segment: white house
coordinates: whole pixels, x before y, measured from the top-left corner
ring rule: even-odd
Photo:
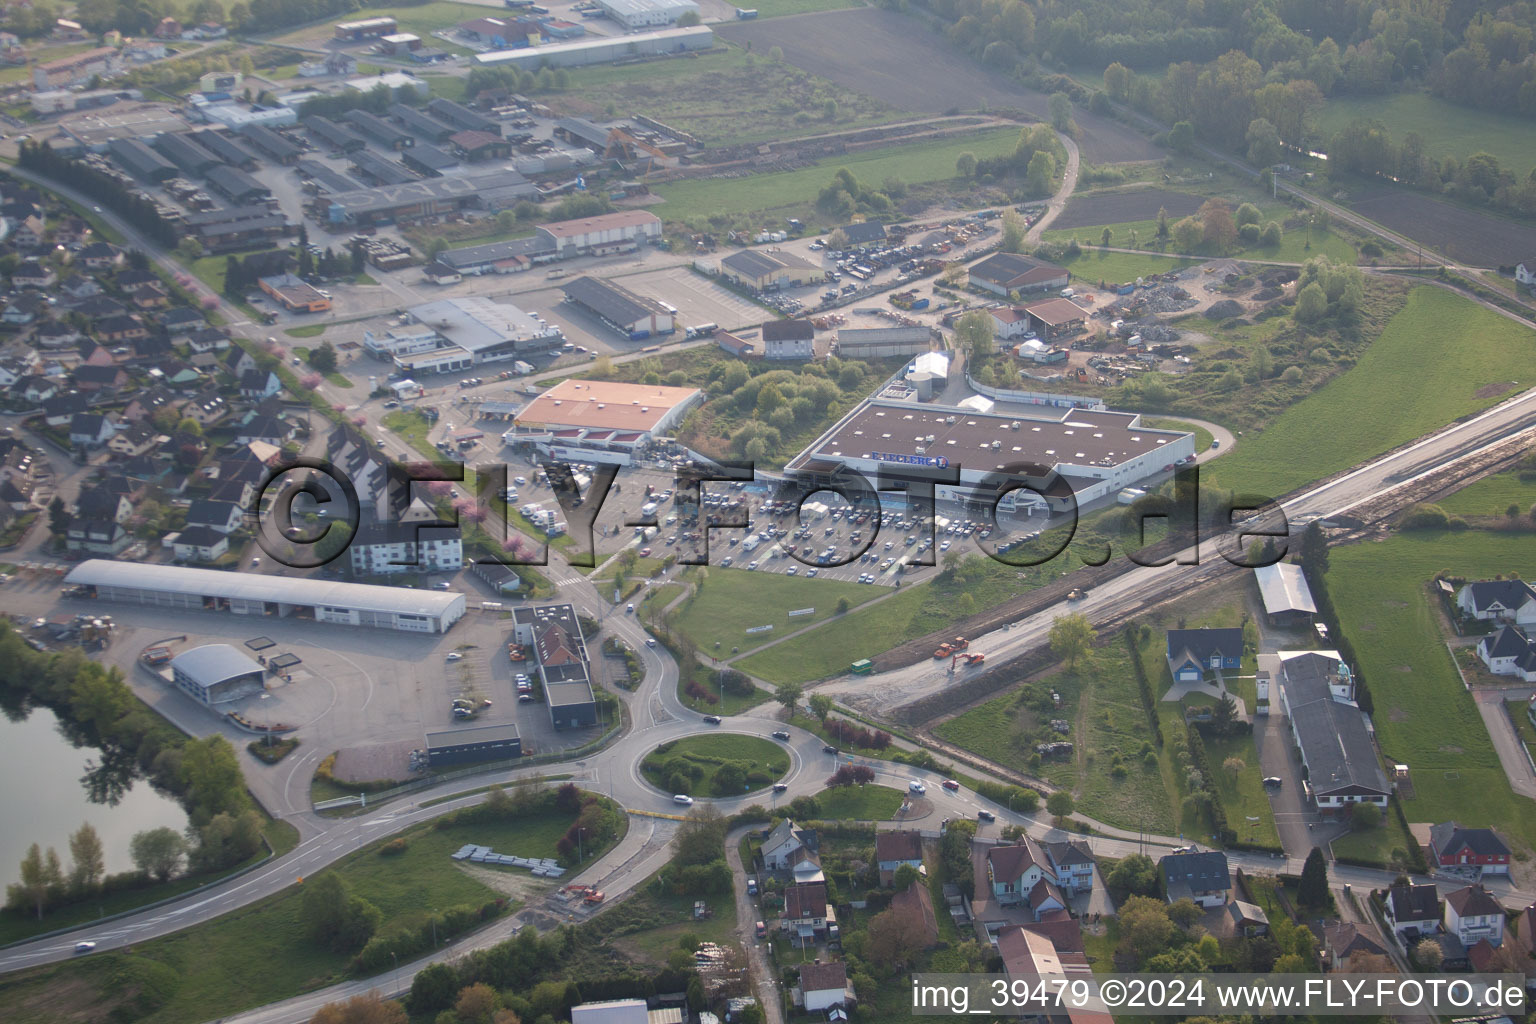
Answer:
[[[189,508],[186,519],[186,526],[206,526],[221,534],[231,534],[241,527],[243,516],[242,508],[235,502],[207,500],[194,500]]]
[[[1463,945],[1469,948],[1485,938],[1495,948],[1503,943],[1505,917],[1501,904],[1479,883],[1455,891],[1445,896],[1443,924],[1447,932],[1456,935]]]
[[[1187,897],[1204,908],[1219,906],[1227,902],[1231,886],[1230,870],[1224,853],[1217,851],[1174,854],[1160,858],[1159,868],[1164,880],[1167,899],[1171,903]]]
[[[212,562],[228,553],[229,543],[228,536],[205,526],[192,526],[184,529],[178,534],[168,535],[165,540],[171,545],[177,561],[193,561]]]
[[[825,964],[815,963],[802,966],[800,970],[800,986],[804,1008],[808,1012],[819,1012],[850,1003],[853,999],[848,983],[844,964],[839,962]]]
[[[409,572],[456,572],[463,567],[462,534],[457,526],[433,526],[423,523],[374,523],[362,526],[355,535],[349,549],[353,573],[363,575],[385,575]]]
[[[1517,283],[1536,290],[1536,258],[1531,258],[1516,265],[1515,276]]]
[[[1508,622],[1523,626],[1536,625],[1536,590],[1522,579],[1478,581],[1466,584],[1457,592],[1456,605],[1463,615],[1480,620]]]
[[[990,309],[989,313],[994,322],[995,339],[999,341],[1011,340],[1031,333],[1029,313],[1020,307],[1004,306]]]
[[[1503,625],[1493,633],[1482,638],[1477,645],[1477,655],[1492,674],[1515,676],[1525,682],[1536,682],[1536,645],[1520,627],[1512,625]]]
[[[791,870],[796,859],[793,854],[804,847],[815,851],[819,845],[814,830],[797,830],[792,820],[784,819],[770,832],[762,844],[762,855],[765,868],[774,871]]]
[[[1090,891],[1093,887],[1094,861],[1087,844],[1080,840],[1063,839],[1054,841],[1048,836],[1040,845],[1045,854],[1056,885],[1069,895]]]
[[[98,448],[116,431],[110,416],[102,414],[81,412],[74,415],[70,422],[70,440],[72,444],[86,448]]]

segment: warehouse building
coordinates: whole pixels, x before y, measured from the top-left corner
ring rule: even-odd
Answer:
[[[428,140],[433,143],[441,145],[458,129],[450,125],[437,121],[411,106],[397,103],[391,106],[389,110],[390,115],[407,130]]]
[[[722,276],[743,287],[758,291],[765,291],[809,284],[825,280],[826,275],[823,269],[787,252],[764,250],[743,250],[720,260],[720,272]]]
[[[526,48],[494,51],[475,55],[471,60],[474,66],[509,66],[536,72],[542,67],[570,67],[686,52],[709,50],[715,45],[712,29],[703,25],[613,37],[607,37]]]
[[[192,143],[184,133],[163,133],[154,140],[153,147],[179,168],[184,175],[190,177],[201,177],[211,168],[223,162],[205,149]]]
[[[234,573],[219,570],[93,559],[78,563],[65,577],[66,584],[83,588],[88,596],[180,611],[197,610],[226,611],[233,614],[314,620],[322,623],[373,627],[423,633],[445,633],[465,612],[464,594],[289,577]]]
[[[662,237],[662,221],[655,215],[645,210],[625,210],[586,218],[548,223],[538,227],[536,234],[560,259],[581,255],[603,255],[635,250],[640,243]]]
[[[597,0],[597,6],[612,20],[630,30],[673,25],[686,13],[699,14],[700,9],[695,0]]]
[[[297,111],[280,104],[273,106],[246,106],[230,102],[214,103],[200,102],[201,96],[195,96],[188,102],[198,117],[211,124],[217,124],[245,134],[252,127],[261,126],[275,128],[297,123]]]
[[[414,137],[370,111],[361,109],[354,109],[346,112],[343,116],[352,129],[388,148],[400,150],[414,145]]]
[[[382,71],[374,75],[351,79],[346,82],[346,90],[366,93],[370,93],[382,87],[388,91],[392,97],[398,98],[402,91],[409,90],[424,99],[430,95],[431,87],[427,81],[409,72],[397,71]]]
[[[364,347],[375,356],[392,359],[398,367],[416,375],[466,369],[478,364],[511,360],[557,348],[565,341],[561,328],[511,305],[478,296],[434,301],[408,308],[412,323],[377,335],[370,331],[364,333]]]
[[[349,22],[337,23],[334,27],[334,39],[341,42],[359,42],[396,33],[398,29],[397,20],[392,17],[376,17]]]
[[[1026,292],[1065,287],[1070,279],[1070,273],[1062,268],[1030,256],[1010,253],[997,253],[969,267],[969,279],[972,284],[1004,297],[1014,292]]]
[[[170,663],[174,684],[204,705],[227,702],[264,692],[265,668],[229,644],[211,644],[193,648],[174,657]]]
[[[223,132],[211,130],[201,130],[190,134],[190,138],[224,162],[247,171],[254,170],[258,168],[258,158],[245,145]]]
[[[571,603],[539,607],[521,607],[514,611],[514,632],[517,642],[534,651],[552,723],[557,730],[595,726],[598,721],[596,700],[591,682],[588,653],[574,607]]]
[[[303,152],[300,147],[270,126],[262,124],[251,124],[240,129],[246,140],[273,160],[285,165],[295,163]]]
[[[309,313],[328,311],[331,307],[330,300],[322,293],[295,275],[286,273],[257,279],[262,291],[275,299],[291,312]]]
[[[270,244],[284,238],[293,230],[293,226],[282,212],[274,212],[263,206],[243,206],[190,213],[184,217],[184,223],[190,234],[198,239],[207,253],[212,254],[228,252]]]
[[[902,466],[958,473],[958,484],[935,487],[937,500],[989,506],[997,495],[997,486],[981,487],[1003,474],[1040,492],[1052,512],[1069,512],[1081,505],[1115,495],[1195,454],[1193,433],[1145,428],[1139,414],[1068,408],[1004,415],[957,407],[923,405],[876,397],[859,405],[788,464],[787,471],[809,482],[831,483],[837,471],[847,466],[874,482],[883,467],[888,473]]]
[[[470,129],[466,129],[453,134],[448,141],[455,153],[469,163],[510,157],[512,148],[511,143],[499,135]]]
[[[1067,298],[1057,297],[1029,304],[1023,307],[1031,324],[1041,337],[1050,340],[1066,337],[1084,330],[1089,312]]]
[[[273,198],[269,188],[251,175],[237,168],[222,163],[209,168],[206,179],[215,191],[237,205],[250,205],[268,202]]]
[[[839,330],[835,347],[838,357],[846,359],[869,359],[922,354],[936,347],[939,341],[929,327],[923,325],[875,328],[844,328]]]
[[[508,723],[432,732],[426,734],[428,762],[433,768],[519,758],[522,754],[520,737],[516,724]]]
[[[497,121],[452,100],[440,97],[430,101],[427,106],[427,113],[458,131],[479,131],[498,136],[502,135],[502,124]]]
[[[482,209],[494,212],[512,207],[519,200],[537,198],[538,189],[518,172],[503,169],[474,176],[442,177],[366,189],[330,196],[316,204],[330,223],[364,226],[439,217],[471,209]]]
[[[371,150],[364,149],[351,154],[351,163],[358,173],[377,186],[398,185],[420,180],[422,176],[406,167],[403,163],[389,159]]]
[[[655,439],[669,434],[704,396],[699,389],[613,382],[567,379],[546,390],[514,416],[514,427],[502,436],[507,444],[526,448],[565,461],[628,464],[637,450],[642,449]]]
[[[510,273],[529,269],[535,257],[542,255],[552,259],[553,250],[547,241],[537,236],[446,250],[438,256],[440,262],[465,274]]]
[[[140,140],[132,138],[114,138],[108,142],[108,151],[114,160],[130,174],[142,180],[158,183],[177,177],[179,173],[177,167]]]
[[[319,115],[304,118],[302,122],[304,128],[316,141],[329,150],[344,153],[349,153],[365,149],[367,144],[364,138],[346,126]]]
[[[456,166],[459,162],[457,157],[429,143],[418,143],[412,145],[402,153],[401,161],[404,165],[426,177],[437,177],[446,169]]]
[[[305,158],[297,162],[296,169],[304,179],[313,183],[319,191],[334,194],[359,190],[364,187],[361,183],[335,170],[318,160]]]
[[[671,334],[675,329],[672,311],[655,300],[635,293],[609,280],[583,276],[561,286],[567,301],[591,313],[631,340],[639,340],[655,335]]]

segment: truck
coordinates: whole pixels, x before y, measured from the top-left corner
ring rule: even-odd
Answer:
[[[738,8],[736,14],[737,19],[742,20],[749,20],[756,19],[759,14],[758,9],[744,9]]]

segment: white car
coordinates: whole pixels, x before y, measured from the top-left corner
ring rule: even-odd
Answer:
[[[462,660],[463,656],[460,652],[452,652],[446,656],[445,660],[449,662],[454,662]]]
[[[686,806],[693,806],[694,800],[691,796],[683,794],[678,794],[673,797],[674,803]]]
[[[820,569],[813,567],[808,570],[807,575],[809,577],[814,577],[818,575]]]
[[[922,783],[914,780],[909,783],[909,792],[918,795],[924,795],[926,792],[926,786]]]
[[[77,955],[91,952],[95,950],[97,945],[96,941],[83,941],[75,944],[74,951]]]

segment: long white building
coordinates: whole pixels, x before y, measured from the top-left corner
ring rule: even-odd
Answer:
[[[612,37],[600,37],[570,42],[477,54],[470,59],[476,66],[514,66],[524,70],[536,71],[543,66],[570,67],[686,52],[709,50],[715,46],[713,31],[708,25],[697,25]]]
[[[694,0],[596,0],[597,4],[610,19],[631,30],[649,27],[657,27],[675,24],[686,13],[700,14],[700,7]]]
[[[562,344],[565,336],[559,327],[513,305],[479,297],[438,300],[408,308],[412,323],[380,334],[364,331],[364,346],[373,355],[392,359],[398,367],[416,375],[464,370],[478,364],[518,359],[526,353],[548,351]]]

